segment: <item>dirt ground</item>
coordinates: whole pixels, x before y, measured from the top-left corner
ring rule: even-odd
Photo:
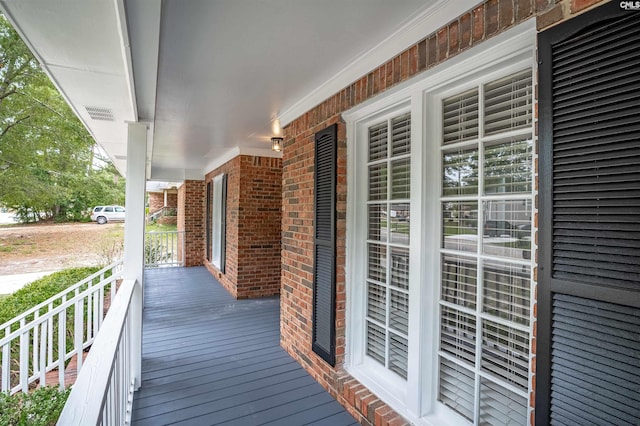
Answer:
[[[121,257],[123,246],[124,227],[123,223],[111,223],[104,225],[94,223],[82,224],[34,225],[16,225],[8,227],[0,227],[0,276],[61,269],[79,266],[94,266],[111,263]]]

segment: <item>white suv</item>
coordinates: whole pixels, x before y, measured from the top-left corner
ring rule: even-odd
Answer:
[[[121,206],[113,205],[108,206],[96,206],[93,210],[91,216],[92,221],[95,221],[99,224],[105,224],[109,221],[125,221],[125,208]]]

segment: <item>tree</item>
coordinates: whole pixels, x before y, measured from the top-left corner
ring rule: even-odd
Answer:
[[[17,209],[22,220],[27,221],[43,218],[58,220],[80,220],[87,217],[88,211],[94,204],[113,203],[122,203],[124,196],[124,179],[118,179],[118,173],[110,163],[99,165],[94,159],[95,141],[52,84],[26,46],[4,17],[0,15],[0,204]]]

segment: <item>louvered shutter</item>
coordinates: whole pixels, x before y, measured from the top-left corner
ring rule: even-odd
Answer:
[[[337,147],[337,125],[333,125],[315,134],[315,218],[314,241],[313,309],[313,325],[312,350],[331,365],[335,365],[335,215],[335,202]]]
[[[539,34],[540,70],[540,267],[539,280],[536,424],[640,424],[640,355],[638,325],[640,310],[640,111],[640,14],[621,10],[618,2],[612,2]]]
[[[226,228],[227,206],[227,189],[228,175],[224,174],[222,178],[221,197],[221,213],[220,222],[221,220],[220,229],[220,271],[224,274],[226,270]]]

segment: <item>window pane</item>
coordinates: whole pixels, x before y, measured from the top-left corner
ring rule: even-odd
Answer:
[[[478,193],[478,152],[476,148],[463,150],[449,151],[443,152],[443,196],[468,195],[474,195]]]
[[[386,323],[386,288],[377,284],[367,283],[367,316],[372,319],[384,324]]]
[[[408,334],[408,315],[409,307],[408,294],[397,290],[392,289],[390,293],[391,295],[391,300],[389,324],[391,328],[404,334]]]
[[[409,288],[409,249],[407,248],[391,247],[391,285],[405,290]]]
[[[368,278],[384,283],[386,282],[386,246],[377,244],[368,244]]]
[[[498,256],[520,259],[530,259],[531,241],[531,200],[492,200],[483,202],[484,223],[483,228],[483,253]]]
[[[388,134],[387,125],[386,121],[377,125],[376,125],[369,128],[369,161],[374,161],[386,158],[387,156],[387,132]]]
[[[527,417],[528,409],[527,398],[521,396],[487,379],[482,378],[480,389],[480,411],[479,424],[484,425],[523,425],[527,424]]]
[[[410,158],[404,158],[406,159],[396,160],[391,162],[391,199],[406,199],[410,198]]]
[[[408,344],[407,339],[391,333],[390,344],[389,365],[389,369],[406,379],[407,377],[407,366]]]
[[[505,193],[532,192],[532,141],[530,136],[518,138],[512,138],[505,140],[495,141],[484,146],[484,190],[486,194]]]
[[[410,240],[410,205],[407,203],[395,203],[390,205],[389,228],[391,233],[390,242],[408,245]]]
[[[449,255],[442,255],[442,270],[441,299],[448,302],[472,309],[475,309],[476,305],[477,279],[477,263],[475,259]]]
[[[385,162],[384,164],[380,164],[374,165],[369,166],[369,200],[387,200],[387,166]]]
[[[367,333],[366,350],[366,354],[382,364],[385,365],[385,344],[386,338],[384,329],[368,321],[367,322]]]
[[[397,156],[411,153],[410,152],[410,137],[411,129],[410,112],[392,120],[392,156]]]
[[[475,365],[476,319],[474,315],[467,314],[452,308],[441,306],[440,343],[440,349],[448,353],[461,360],[465,361],[471,365]]]
[[[438,400],[452,409],[470,421],[473,421],[473,414],[475,395],[475,381],[473,372],[451,361],[441,357],[440,360],[440,379]]]
[[[448,98],[443,100],[443,143],[448,144],[468,139],[474,138],[478,136],[478,90],[475,88],[459,95]]]
[[[527,391],[528,383],[529,351],[529,337],[527,332],[523,331],[487,320],[482,320],[482,345],[481,364],[482,370],[490,372],[506,381],[519,387]]]
[[[483,270],[484,283],[483,284],[483,311],[490,314],[524,325],[528,325],[530,316],[530,270],[529,266],[515,265],[499,262],[487,262],[484,263]]]
[[[485,85],[485,105],[484,109],[485,135],[489,135],[524,127],[531,126],[532,122],[532,74],[530,70],[526,70]]]
[[[475,202],[452,201],[442,203],[443,237],[443,247],[447,249],[475,252],[477,251],[477,210],[478,204]]]
[[[384,242],[387,241],[388,232],[387,229],[387,214],[386,210],[387,204],[373,204],[368,206],[368,239],[380,241]]]

